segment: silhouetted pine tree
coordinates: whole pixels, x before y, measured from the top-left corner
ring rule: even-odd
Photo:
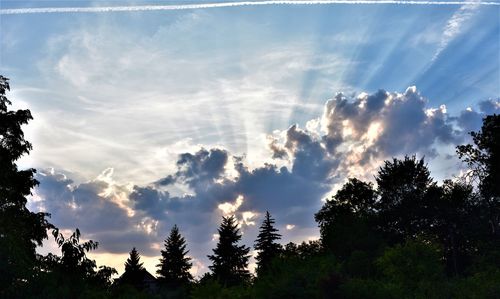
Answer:
[[[121,283],[125,284],[129,284],[134,286],[139,289],[141,288],[143,279],[146,271],[143,265],[140,261],[140,255],[137,251],[135,246],[130,253],[129,257],[125,263],[125,271],[120,280]]]
[[[11,103],[6,96],[6,91],[10,89],[8,79],[0,75],[0,297],[12,298],[34,276],[34,268],[36,260],[35,246],[42,244],[42,240],[47,237],[47,229],[52,228],[46,219],[47,213],[33,213],[26,208],[27,198],[31,193],[31,189],[38,185],[38,181],[34,177],[35,169],[18,170],[16,162],[21,156],[28,153],[32,148],[31,144],[25,140],[21,126],[28,123],[32,118],[30,111],[26,110],[9,111],[8,107]]]
[[[239,284],[246,281],[250,276],[249,271],[246,269],[248,264],[249,255],[248,255],[250,248],[243,245],[239,246],[238,243],[242,237],[237,226],[237,222],[234,216],[223,217],[222,222],[218,230],[219,236],[219,240],[215,249],[213,249],[214,254],[207,257],[214,263],[209,267],[212,271],[214,276],[225,286],[231,286]]]
[[[186,256],[189,251],[186,248],[186,242],[179,232],[177,225],[174,225],[169,236],[165,241],[165,250],[161,250],[162,257],[159,264],[156,266],[160,268],[155,272],[158,274],[161,281],[170,285],[177,286],[187,283],[193,278],[189,271],[192,265],[190,262],[191,258]]]
[[[257,262],[257,274],[259,275],[265,272],[268,268],[271,262],[279,253],[281,249],[281,245],[274,241],[281,239],[281,235],[277,233],[279,231],[273,225],[275,222],[275,220],[271,218],[270,213],[266,210],[266,215],[264,220],[260,228],[258,236],[254,246],[255,249],[260,251],[259,252],[256,258]]]

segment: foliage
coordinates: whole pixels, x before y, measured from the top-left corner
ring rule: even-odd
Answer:
[[[284,256],[274,259],[269,270],[255,281],[253,287],[253,298],[324,298],[328,294],[333,295],[340,282],[338,272],[338,265],[335,259],[332,255],[324,255],[318,254],[312,255],[299,253],[293,257],[288,256]]]
[[[6,96],[6,91],[10,90],[8,79],[0,75],[0,297],[13,297],[17,289],[23,288],[25,284],[34,279],[36,275],[35,270],[37,262],[35,248],[42,244],[43,239],[47,238],[47,230],[53,227],[46,219],[50,214],[45,213],[35,213],[28,210],[26,206],[27,202],[27,197],[31,195],[31,191],[39,182],[33,177],[36,171],[32,169],[19,170],[16,164],[17,160],[32,149],[32,145],[24,139],[22,125],[27,124],[32,118],[30,111],[26,110],[9,111],[8,107],[11,103]]]
[[[156,266],[160,268],[157,271],[159,281],[163,283],[165,292],[176,293],[169,296],[173,297],[178,293],[183,293],[182,288],[188,286],[186,285],[194,279],[189,271],[191,269],[192,263],[190,263],[191,258],[187,256],[188,252],[186,242],[179,232],[178,227],[174,225],[167,240],[165,240],[165,250],[161,250],[161,256],[160,263]]]
[[[132,286],[139,290],[143,289],[143,282],[146,270],[143,266],[143,263],[140,262],[140,255],[134,246],[130,252],[129,257],[125,263],[125,271],[119,280],[119,284],[127,284]]]
[[[212,271],[216,279],[224,286],[234,286],[246,282],[250,277],[249,271],[247,270],[249,255],[248,255],[250,248],[243,245],[238,245],[238,243],[242,237],[239,231],[236,219],[233,215],[228,217],[223,217],[222,222],[218,230],[219,240],[213,252],[214,254],[207,257],[213,262],[209,267]]]
[[[378,188],[379,199],[376,206],[379,216],[379,226],[387,235],[392,242],[400,242],[410,238],[414,238],[422,233],[424,228],[428,225],[425,215],[427,192],[430,187],[435,185],[428,169],[423,159],[417,160],[415,156],[410,157],[405,156],[403,160],[394,158],[393,161],[385,161],[383,166],[380,168],[376,177]]]
[[[277,233],[279,231],[272,225],[276,222],[271,216],[267,210],[266,213],[265,218],[260,228],[259,233],[255,242],[254,248],[259,251],[256,258],[257,264],[257,274],[260,275],[265,272],[273,259],[278,256],[281,250],[281,245],[275,242],[281,238],[281,235]]]
[[[376,193],[371,183],[366,183],[352,177],[331,199],[326,202],[319,212],[315,214],[315,218],[320,228],[322,246],[327,250],[335,254],[338,258],[343,259],[347,258],[353,250],[371,251],[375,251],[382,246],[378,234],[374,229]]]
[[[465,174],[469,177],[478,185],[481,197],[481,204],[484,211],[484,215],[489,223],[490,228],[490,232],[496,239],[500,238],[500,141],[500,115],[494,115],[485,116],[481,130],[482,131],[470,133],[473,139],[473,144],[462,145],[457,147],[457,154],[467,165],[470,171]]]

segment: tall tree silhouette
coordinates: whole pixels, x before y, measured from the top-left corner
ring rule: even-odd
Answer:
[[[35,249],[37,245],[41,245],[43,239],[47,238],[47,229],[52,228],[46,218],[49,214],[45,213],[33,213],[26,208],[27,198],[31,193],[32,188],[39,183],[34,177],[35,169],[19,170],[16,164],[17,160],[32,149],[32,145],[24,139],[24,135],[21,126],[28,123],[32,118],[30,111],[26,110],[9,111],[8,107],[11,103],[6,96],[6,91],[10,89],[8,78],[0,75],[0,297],[4,296],[9,297],[9,292],[20,288],[32,278],[36,257]]]
[[[428,189],[435,184],[432,179],[429,171],[423,159],[417,160],[415,156],[405,156],[403,160],[394,158],[393,161],[385,161],[384,165],[379,169],[376,179],[378,186],[378,191],[380,198],[377,207],[379,211],[380,225],[385,232],[391,234],[394,241],[400,241],[410,237],[414,237],[421,232],[422,228],[428,226],[427,219],[423,217],[426,197]]]
[[[188,252],[186,242],[179,232],[177,225],[175,225],[171,230],[169,237],[165,241],[165,250],[161,250],[162,257],[158,265],[159,269],[157,270],[160,280],[169,285],[178,286],[187,283],[193,279],[193,278],[189,271],[192,265],[190,262],[191,258],[186,256]]]
[[[120,282],[124,284],[128,284],[134,286],[139,289],[142,287],[142,281],[144,277],[146,271],[143,265],[140,261],[140,255],[134,246],[128,258],[125,263],[125,271],[120,280]]]
[[[466,163],[471,171],[470,173],[478,185],[481,196],[483,206],[487,214],[491,234],[500,238],[500,137],[500,115],[493,114],[485,117],[480,132],[470,132],[473,139],[473,144],[462,145],[457,147],[457,153],[462,160]]]
[[[274,241],[281,239],[281,235],[277,233],[279,231],[273,225],[275,221],[267,210],[266,213],[265,218],[260,228],[254,247],[259,252],[256,258],[257,262],[257,274],[259,275],[267,271],[272,261],[275,257],[279,255],[282,246]]]
[[[213,249],[214,254],[207,257],[214,263],[209,267],[212,271],[216,279],[218,279],[223,285],[230,286],[239,284],[245,281],[250,277],[249,272],[247,269],[249,257],[248,255],[250,248],[243,245],[238,245],[238,243],[242,237],[237,226],[237,222],[234,216],[223,217],[222,222],[218,230],[219,236],[219,240],[215,249]]]

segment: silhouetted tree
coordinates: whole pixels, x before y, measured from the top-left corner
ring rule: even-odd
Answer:
[[[50,215],[46,213],[33,213],[26,208],[27,198],[31,193],[32,188],[39,183],[34,177],[35,169],[18,170],[16,162],[22,155],[27,154],[32,149],[32,145],[24,139],[24,135],[21,126],[28,123],[32,118],[30,111],[26,110],[9,111],[8,107],[11,103],[6,96],[6,91],[10,89],[8,79],[0,75],[0,297],[9,297],[18,289],[22,289],[24,285],[32,279],[36,260],[35,247],[41,245],[43,239],[47,238],[47,229],[52,227],[45,218]]]
[[[95,261],[88,259],[85,253],[98,248],[98,242],[90,240],[80,244],[80,237],[81,235],[79,229],[76,229],[74,233],[67,239],[60,233],[58,229],[54,229],[53,234],[56,240],[56,242],[61,249],[62,256],[60,262],[65,272],[69,275],[77,275],[84,278],[90,277],[95,274],[94,268],[96,267]]]
[[[371,183],[367,183],[351,177],[337,192],[332,198],[325,203],[318,213],[315,214],[315,219],[320,227],[321,241],[323,248],[333,253],[340,259],[346,259],[354,250],[372,251],[381,244],[380,239],[374,229],[374,217],[376,214],[376,193]]]
[[[377,208],[379,216],[379,224],[382,230],[390,235],[393,240],[399,242],[414,237],[420,233],[429,225],[425,216],[425,204],[428,188],[435,185],[432,179],[429,171],[423,159],[417,160],[415,156],[410,157],[407,156],[402,160],[394,158],[393,161],[385,161],[384,165],[379,169],[376,179],[378,186],[379,200],[377,204]]]
[[[177,225],[174,225],[169,236],[165,241],[165,250],[161,250],[162,257],[160,260],[160,264],[157,265],[158,268],[157,273],[161,281],[169,285],[178,286],[185,284],[192,280],[193,278],[189,271],[192,265],[190,262],[191,258],[187,256],[188,252],[190,251],[186,250],[186,242],[179,232]]]
[[[500,237],[500,136],[500,115],[493,114],[485,117],[480,132],[470,132],[473,139],[473,144],[462,145],[457,147],[457,153],[462,160],[468,165],[471,177],[478,185],[481,196],[483,208],[487,216],[490,228],[490,233],[497,237]]]
[[[463,270],[467,258],[477,249],[477,245],[475,241],[477,233],[482,225],[479,219],[479,211],[477,205],[477,196],[474,194],[471,186],[466,184],[449,180],[445,180],[442,186],[431,186],[427,192],[427,200],[423,203],[426,207],[425,211],[426,213],[421,216],[426,218],[428,226],[422,230],[425,231],[427,240],[439,242],[443,249],[443,253],[447,266],[447,270],[451,273],[457,274]]]
[[[273,259],[278,256],[281,250],[281,245],[274,241],[281,239],[281,235],[277,233],[279,231],[273,225],[275,221],[267,210],[266,213],[265,218],[259,230],[259,233],[255,242],[254,248],[259,251],[256,258],[257,264],[257,274],[259,275],[264,272],[268,269]]]
[[[22,298],[102,298],[106,293],[111,285],[111,276],[117,273],[115,269],[107,266],[101,266],[96,272],[96,262],[87,258],[86,253],[97,248],[98,243],[91,240],[80,243],[80,232],[78,229],[66,238],[60,233],[58,229],[53,229],[53,235],[57,244],[61,250],[61,256],[49,254],[41,259],[42,268],[35,282],[26,290],[26,295]]]
[[[125,263],[125,271],[120,279],[120,284],[128,284],[133,286],[137,288],[137,289],[141,289],[145,273],[145,269],[140,261],[140,255],[134,246],[128,258]]]
[[[215,249],[213,249],[214,254],[207,257],[213,262],[209,267],[212,271],[216,279],[217,279],[225,286],[233,286],[244,282],[250,277],[249,272],[247,269],[249,257],[248,255],[250,248],[243,245],[238,245],[238,243],[242,237],[237,226],[237,222],[234,216],[223,217],[222,222],[218,230],[219,239]]]

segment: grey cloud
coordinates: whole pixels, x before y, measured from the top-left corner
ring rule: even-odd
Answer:
[[[477,110],[470,108],[462,111],[455,119],[457,123],[464,131],[468,133],[474,131],[478,131],[481,127],[482,123],[482,119],[487,115],[496,113],[500,113],[500,99],[494,100],[487,100],[479,102],[478,107],[480,108]]]
[[[99,249],[117,253],[124,253],[130,250],[128,240],[133,240],[139,238],[143,241],[141,246],[137,246],[146,255],[156,254],[151,250],[150,244],[155,241],[155,236],[149,235],[138,228],[143,220],[141,215],[137,214],[133,217],[129,216],[126,208],[113,201],[110,197],[103,194],[110,185],[106,182],[97,180],[76,184],[61,173],[50,171],[39,171],[36,177],[40,184],[34,192],[43,200],[34,203],[41,209],[45,209],[51,213],[51,221],[57,228],[73,230],[78,227],[86,238],[90,238],[100,242]]]
[[[225,150],[217,149],[213,149],[207,150],[203,148],[194,154],[188,153],[181,154],[177,162],[178,171],[175,176],[179,179],[183,179],[191,188],[198,188],[202,187],[201,185],[208,185],[216,179],[221,178],[225,170],[225,166],[228,160],[228,154]]]
[[[279,145],[278,140],[272,138],[268,145],[269,148],[272,153],[272,158],[275,159],[286,159],[288,158],[288,154],[286,150],[283,146]]]
[[[269,209],[281,227],[290,224],[296,225],[295,230],[282,232],[295,238],[302,232],[317,231],[313,216],[322,204],[321,200],[332,188],[334,184],[353,174],[351,167],[362,165],[362,171],[354,172],[355,176],[363,176],[363,171],[371,174],[369,163],[377,165],[384,159],[403,154],[435,154],[434,143],[456,144],[462,141],[467,129],[478,125],[485,112],[498,111],[498,101],[483,102],[479,104],[479,112],[465,110],[457,117],[448,116],[444,107],[428,109],[426,99],[421,96],[415,88],[410,88],[404,93],[391,93],[381,90],[371,95],[347,96],[338,94],[326,103],[322,123],[325,130],[324,135],[301,129],[295,124],[285,131],[283,142],[273,138],[269,145],[274,158],[286,158],[291,164],[287,167],[280,167],[270,162],[250,170],[243,157],[230,155],[228,151],[218,148],[207,149],[203,148],[193,153],[184,153],[178,156],[175,171],[147,186],[135,186],[128,194],[128,207],[136,213],[133,217],[128,216],[126,209],[102,194],[109,187],[109,183],[97,180],[77,185],[63,175],[52,173],[40,173],[38,177],[41,183],[37,192],[45,198],[43,202],[57,224],[64,227],[79,227],[97,240],[102,240],[102,248],[112,252],[128,252],[130,246],[137,246],[146,254],[159,254],[150,248],[152,243],[163,240],[173,224],[178,224],[190,245],[191,254],[203,262],[207,262],[205,256],[213,245],[212,236],[216,231],[222,212],[218,208],[220,204],[229,203],[234,205],[235,213],[239,219],[243,219],[243,212],[249,211],[261,214]],[[244,241],[251,246],[261,220],[257,217],[255,226],[243,225]],[[192,193],[173,197],[166,189],[176,183],[189,187]],[[154,224],[154,230],[151,234],[137,230],[137,226]],[[241,194],[243,200],[238,207],[235,201]],[[229,169],[236,170],[231,177],[226,174]]]

